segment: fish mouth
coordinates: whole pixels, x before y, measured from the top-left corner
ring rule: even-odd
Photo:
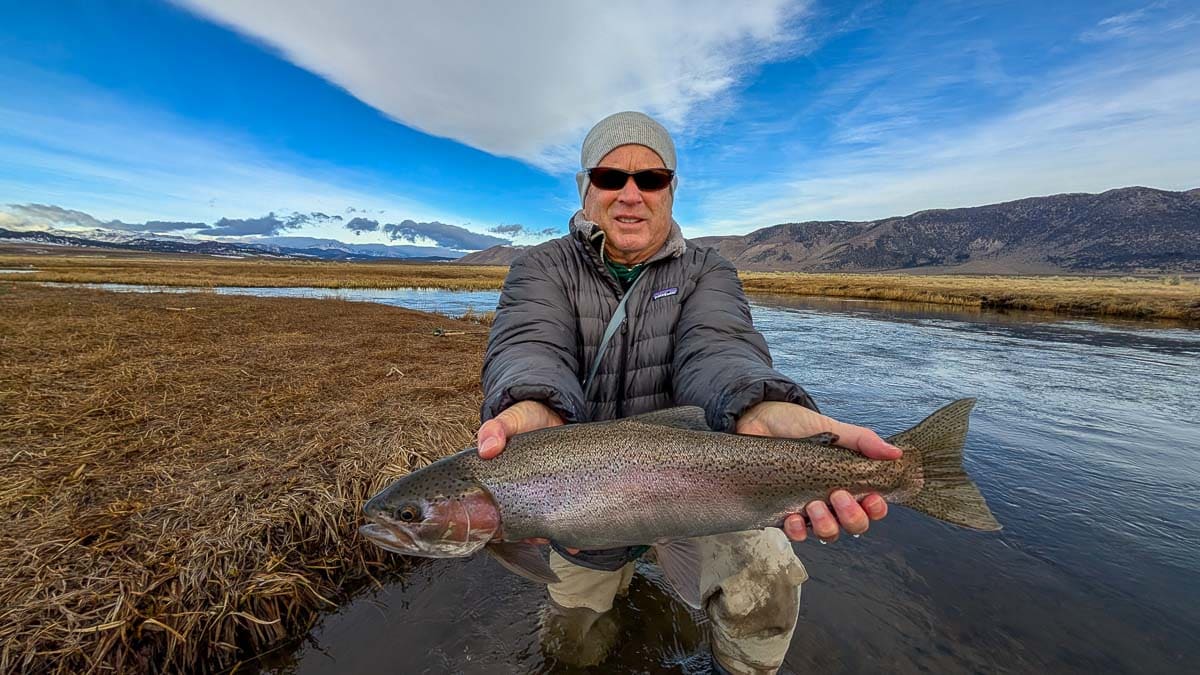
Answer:
[[[389,551],[401,554],[418,554],[422,551],[415,543],[411,535],[407,531],[378,522],[370,522],[359,527],[359,532],[374,544]]]
[[[404,555],[437,558],[451,558],[466,557],[475,553],[487,543],[488,538],[475,538],[469,537],[463,541],[445,539],[422,530],[438,527],[436,523],[399,524],[381,516],[375,516],[359,528],[359,532],[370,541],[385,550]]]

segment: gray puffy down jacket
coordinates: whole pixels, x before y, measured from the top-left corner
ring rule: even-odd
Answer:
[[[609,420],[678,405],[702,406],[712,429],[733,431],[737,417],[750,406],[765,400],[793,402],[816,409],[814,402],[800,386],[774,370],[763,336],[753,328],[748,304],[733,266],[714,250],[686,242],[675,222],[665,246],[650,259],[626,304],[627,318],[610,342],[594,382],[585,394],[580,382],[587,377],[605,329],[622,296],[621,286],[599,257],[605,234],[578,211],[572,219],[570,234],[532,248],[513,264],[504,284],[484,360],[482,421],[487,421],[517,401],[533,399],[546,403],[568,422]]]

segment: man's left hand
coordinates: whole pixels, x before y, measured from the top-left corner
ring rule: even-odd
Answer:
[[[750,408],[738,419],[736,433],[789,438],[805,438],[826,432],[838,435],[837,445],[858,452],[868,458],[879,460],[894,460],[901,457],[902,451],[879,437],[877,433],[865,428],[843,423],[796,404],[781,402],[762,402]],[[864,497],[859,504],[847,490],[834,490],[829,499],[833,512],[824,501],[813,501],[806,505],[804,514],[791,514],[785,521],[783,530],[792,541],[804,541],[807,536],[807,524],[811,524],[814,534],[826,543],[836,540],[841,529],[853,535],[861,534],[868,529],[870,521],[883,519],[887,513],[887,503],[879,494],[872,493]]]

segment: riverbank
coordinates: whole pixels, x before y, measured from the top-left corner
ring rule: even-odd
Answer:
[[[747,292],[932,303],[991,310],[1039,310],[1071,315],[1178,321],[1200,325],[1200,280],[1174,277],[908,275],[904,274],[831,274],[744,272],[740,275]],[[199,287],[225,286],[258,287],[381,288],[419,287],[458,290],[500,289],[508,268],[436,263],[308,261],[172,256],[75,250],[17,254],[8,249],[0,254],[0,269],[23,270],[20,274],[5,275],[12,281],[47,281],[81,283],[116,283]]]
[[[1200,323],[1200,282],[1173,277],[1084,277],[1052,276],[1044,277],[871,274],[812,274],[751,272],[740,274],[746,292],[810,296],[820,296],[942,304],[990,310],[1032,310],[1084,316],[1180,321],[1192,324]]]
[[[362,501],[392,478],[469,444],[478,419],[480,366],[487,329],[476,324],[369,303],[191,294],[120,294],[48,287],[0,281],[0,482],[0,517],[7,523],[0,536],[0,672],[170,672],[226,669],[305,634],[320,611],[336,607],[347,591],[400,568],[401,560],[359,539],[356,532]]]
[[[70,251],[54,250],[43,255],[15,254],[0,251],[0,269],[36,269],[37,272],[5,275],[4,281],[48,281],[72,283],[113,283],[197,287],[230,286],[247,287],[389,288],[418,287],[457,290],[500,289],[507,271],[506,267],[461,266],[444,263],[420,263],[397,261],[365,262],[247,258],[243,259],[177,255],[160,255],[75,249]]]

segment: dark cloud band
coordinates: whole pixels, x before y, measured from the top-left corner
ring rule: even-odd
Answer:
[[[405,220],[400,223],[383,225],[383,230],[392,241],[401,240],[415,242],[421,239],[429,239],[444,247],[460,250],[480,250],[497,245],[510,243],[510,239],[475,233],[458,226],[437,222],[420,223],[410,220]]]

